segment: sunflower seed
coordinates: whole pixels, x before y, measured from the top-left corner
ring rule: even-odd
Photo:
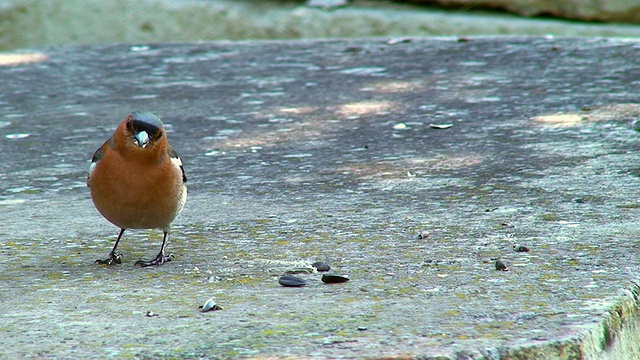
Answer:
[[[346,282],[350,280],[348,276],[346,275],[340,275],[331,273],[327,273],[322,276],[322,281],[325,283],[341,283]]]
[[[287,287],[301,287],[306,285],[306,281],[302,278],[290,275],[286,275],[281,277],[280,277],[279,281],[278,281],[280,285]]]

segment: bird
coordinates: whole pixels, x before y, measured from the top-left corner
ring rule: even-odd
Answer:
[[[95,263],[111,265],[121,263],[122,253],[116,253],[117,247],[126,229],[162,229],[163,239],[160,251],[154,260],[147,261],[139,260],[134,264],[143,267],[160,265],[171,260],[172,255],[165,253],[170,234],[171,224],[181,211],[187,199],[186,176],[181,159],[169,143],[163,122],[158,116],[148,111],[133,111],[120,122],[113,134],[93,155],[88,174],[87,181],[93,203],[104,218],[121,229],[107,260],[96,259]]]

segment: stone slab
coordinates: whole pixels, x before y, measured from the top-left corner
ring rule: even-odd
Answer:
[[[638,40],[567,38],[452,38],[188,43],[47,47],[0,54],[0,255],[0,358],[355,358],[378,357],[440,359],[632,359],[640,357],[638,341],[638,167],[639,135],[634,122],[640,113],[636,60],[640,51]],[[123,264],[109,267],[93,264],[109,252],[118,230],[94,210],[85,183],[90,156],[128,112],[147,109],[163,117],[173,144],[183,158],[189,181],[189,201],[175,224],[169,249],[176,259],[158,268],[135,268],[135,260],[155,256],[162,240],[159,231],[128,231],[121,245]],[[305,288],[284,288],[276,281],[284,272],[321,260],[352,279],[344,284],[323,284],[318,273],[299,275],[309,282]],[[202,314],[197,307],[212,296],[224,309]],[[505,262],[510,271],[495,271],[495,259]],[[514,252],[516,244],[527,246],[531,252]]]

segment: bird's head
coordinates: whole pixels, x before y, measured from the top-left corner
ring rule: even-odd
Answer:
[[[134,111],[127,117],[126,121],[125,130],[127,135],[136,146],[140,148],[145,148],[151,144],[153,144],[164,136],[164,125],[158,116],[150,112],[142,111]]]

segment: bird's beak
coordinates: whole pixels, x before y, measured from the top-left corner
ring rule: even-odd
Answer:
[[[145,131],[140,131],[134,135],[134,141],[138,146],[143,148],[147,146],[150,140],[148,133]]]

